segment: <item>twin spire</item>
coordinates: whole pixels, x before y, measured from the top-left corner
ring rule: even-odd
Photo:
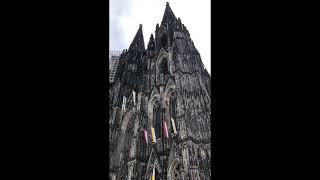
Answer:
[[[144,39],[142,29],[142,23],[141,25],[140,23],[139,28],[129,48],[129,50],[131,50],[144,51],[145,49]],[[166,7],[163,18],[161,24],[172,22],[172,21],[177,20],[174,14],[169,5],[169,2],[166,2]],[[150,38],[151,42],[149,41],[148,47],[150,46],[152,47],[153,42],[154,44],[154,39],[152,33]]]

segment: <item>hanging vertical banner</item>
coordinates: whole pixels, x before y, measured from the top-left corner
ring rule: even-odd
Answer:
[[[155,143],[156,143],[156,137],[154,128],[153,127],[151,128],[152,134],[152,142]]]
[[[134,107],[136,104],[136,94],[134,90],[133,91],[133,97]]]
[[[155,180],[155,164],[153,168],[152,180]]]
[[[163,128],[164,134],[166,138],[169,138],[168,131],[168,127],[166,122],[164,119],[163,124]]]
[[[174,133],[175,134],[177,134],[175,123],[173,118],[171,118],[172,126]]]
[[[144,135],[146,143],[148,144],[148,135],[146,130],[144,130]]]
[[[125,111],[125,110],[126,106],[125,108],[126,104],[126,97],[124,95],[123,98],[122,110]]]

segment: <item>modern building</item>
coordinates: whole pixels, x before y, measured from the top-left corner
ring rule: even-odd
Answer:
[[[208,180],[212,178],[211,165],[211,109],[210,76],[203,64],[199,53],[190,37],[189,31],[178,17],[177,19],[167,2],[161,25],[156,24],[155,35],[151,34],[147,48],[145,47],[141,24],[128,50],[122,52],[119,57],[118,69],[109,92],[109,103],[110,107],[109,122],[109,179],[114,180],[151,180],[153,175],[156,179],[181,180]]]

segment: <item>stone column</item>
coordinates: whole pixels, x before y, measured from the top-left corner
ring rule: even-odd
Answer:
[[[122,129],[120,132],[120,139],[118,143],[118,146],[116,154],[117,154],[117,159],[116,157],[117,161],[117,165],[115,166],[120,166],[120,164],[122,160],[122,156],[123,146],[125,137],[125,133]]]
[[[137,139],[137,138],[139,123],[138,115],[135,119],[134,129],[133,132],[134,130],[133,134],[132,143],[131,145],[129,157],[132,158],[136,156]]]
[[[188,147],[187,143],[183,143],[182,146],[182,162],[183,172],[188,172],[189,168],[189,158]]]

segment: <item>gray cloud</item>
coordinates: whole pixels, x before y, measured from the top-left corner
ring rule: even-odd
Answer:
[[[177,17],[180,17],[182,21],[188,29],[196,47],[201,55],[202,61],[210,74],[211,53],[210,40],[210,0],[197,0],[196,2],[193,0],[110,0],[110,35],[110,48],[113,50],[120,50],[127,49],[133,39],[135,34],[138,30],[139,24],[143,24],[143,30],[145,45],[147,45],[151,33],[154,33],[156,24],[161,22],[165,8],[166,1],[170,2],[170,6]]]
[[[111,49],[116,50],[122,51],[123,49],[127,48],[126,45],[127,44],[123,36],[125,33],[124,28],[119,21],[122,17],[129,17],[132,10],[131,6],[133,1],[127,0],[111,0],[109,1],[110,5],[110,17],[109,15],[110,28],[109,33],[110,31],[109,37],[110,35],[110,45]]]
[[[122,27],[116,21],[116,19],[110,19],[110,24],[112,24],[112,28],[110,28],[110,47],[114,49],[115,50],[122,50],[122,49],[125,45],[125,41],[124,43],[122,35],[124,33]]]

